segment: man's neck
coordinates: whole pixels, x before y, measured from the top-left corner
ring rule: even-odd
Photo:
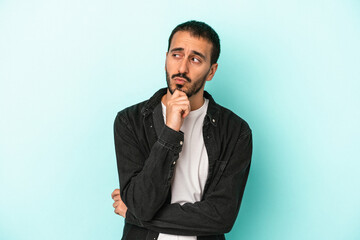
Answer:
[[[205,92],[200,90],[199,92],[189,98],[190,103],[191,111],[196,110],[203,106],[204,102],[204,96],[203,98],[204,93]],[[171,97],[172,94],[171,94],[169,90],[167,90],[167,93],[163,96],[161,100],[164,105],[166,106],[167,102],[167,99]]]

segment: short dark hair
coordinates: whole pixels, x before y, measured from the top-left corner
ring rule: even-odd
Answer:
[[[191,36],[201,37],[211,42],[212,44],[211,61],[211,65],[217,62],[218,59],[220,54],[220,40],[218,35],[215,31],[215,30],[205,23],[199,21],[191,20],[178,25],[173,30],[169,38],[168,43],[168,50],[169,52],[171,42],[173,37],[176,32],[181,31],[185,31],[190,32]]]

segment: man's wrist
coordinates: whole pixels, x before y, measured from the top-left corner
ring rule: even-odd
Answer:
[[[174,130],[175,131],[179,132],[180,130],[180,128],[175,127],[168,123],[165,124],[165,125],[170,128]]]
[[[184,140],[184,133],[181,131],[177,131],[171,128],[166,125],[165,124],[159,136],[158,141],[163,145],[171,150],[178,152],[181,152]]]

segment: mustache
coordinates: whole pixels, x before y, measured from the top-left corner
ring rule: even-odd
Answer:
[[[186,79],[190,84],[192,80],[187,76],[185,76],[187,75],[183,73],[179,73],[177,74],[173,74],[171,78],[172,78],[172,79],[176,77],[180,77]]]

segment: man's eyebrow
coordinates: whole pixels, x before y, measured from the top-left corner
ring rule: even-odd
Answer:
[[[180,47],[178,48],[171,49],[170,53],[171,52],[178,51],[182,51],[185,49]]]
[[[206,60],[206,57],[201,53],[193,50],[192,52],[197,55],[198,55],[205,60]]]
[[[192,53],[194,53],[194,54],[199,56],[205,60],[206,60],[206,59],[205,55],[197,51],[193,50],[192,49]],[[184,48],[178,47],[179,48],[175,48],[171,49],[170,53],[171,52],[180,51],[184,51]]]

